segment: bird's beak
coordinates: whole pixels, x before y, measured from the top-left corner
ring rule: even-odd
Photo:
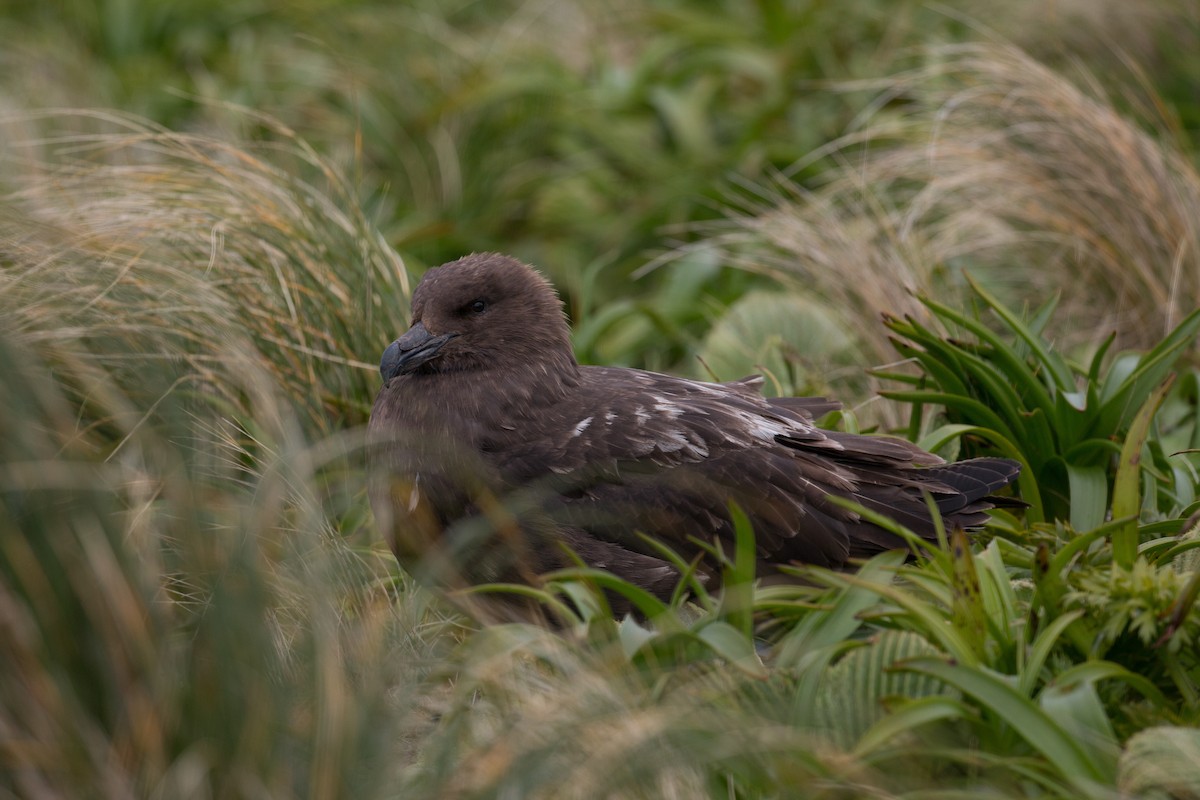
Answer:
[[[381,374],[385,384],[398,375],[411,373],[421,365],[436,357],[441,348],[459,334],[451,333],[435,336],[428,332],[422,322],[417,322],[403,335],[388,346],[383,355],[380,366]]]

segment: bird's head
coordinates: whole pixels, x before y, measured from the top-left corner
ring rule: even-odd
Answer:
[[[532,367],[544,370],[575,368],[568,327],[557,295],[549,283],[532,268],[508,256],[486,253],[471,255],[427,271],[412,297],[412,326],[386,349],[379,367],[385,384],[400,375],[520,370]]]

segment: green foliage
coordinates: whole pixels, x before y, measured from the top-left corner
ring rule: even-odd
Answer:
[[[888,704],[897,705],[901,699],[915,700],[934,697],[938,703],[948,703],[954,700],[943,683],[928,676],[893,670],[894,665],[916,657],[934,654],[938,651],[923,637],[910,631],[903,632],[884,630],[874,635],[860,647],[855,647],[822,675],[817,697],[816,714],[821,728],[842,747],[850,749],[859,744],[867,732],[888,717]],[[873,744],[868,740],[865,746],[859,746],[860,751],[869,752]],[[888,738],[898,734],[890,731]]]
[[[1174,628],[1170,612],[1173,606],[1182,596],[1188,577],[1180,574],[1171,564],[1156,565],[1139,558],[1129,569],[1118,566],[1105,570],[1081,570],[1064,602],[1067,607],[1076,607],[1103,622],[1097,634],[1110,644],[1127,635],[1136,639],[1130,646],[1145,648],[1165,645],[1173,656],[1195,648],[1200,627],[1200,618],[1190,614],[1183,618],[1182,624]]]
[[[969,45],[938,51],[868,101],[854,82],[915,61],[913,46],[976,35],[954,15],[906,2],[393,3],[353,0],[230,3],[54,0],[11,4],[0,18],[3,145],[0,164],[0,795],[192,797],[1096,797],[1195,794],[1200,558],[1194,523],[1200,374],[1187,362],[1200,328],[1193,303],[1197,181],[1185,155],[1191,106],[1194,14],[1174,3],[1104,14],[1172,102],[1161,127],[1120,118],[1134,100],[1101,101],[1011,48]],[[951,530],[939,546],[885,554],[843,573],[798,567],[795,584],[756,585],[753,533],[742,521],[717,592],[670,552],[684,579],[666,602],[600,571],[577,567],[509,591],[542,607],[556,625],[476,625],[413,585],[374,538],[364,498],[360,434],[376,385],[377,354],[403,324],[412,279],[421,267],[479,249],[505,249],[546,268],[565,293],[581,359],[668,369],[700,356],[723,380],[765,367],[773,390],[868,393],[857,364],[885,359],[878,310],[912,309],[889,327],[922,374],[906,373],[912,437],[949,455],[995,450],[1023,460],[1022,510],[1000,510],[979,542]],[[1108,305],[1134,310],[1119,339],[1147,345],[1123,354],[1062,332],[1108,320]],[[1054,54],[1076,19],[1048,20],[1040,4],[1015,28]],[[1061,302],[1016,315],[1009,298],[1038,295],[1077,263],[1088,269]],[[1112,50],[1074,41],[1072,51],[1106,77],[1118,75]],[[702,226],[724,215],[731,182],[742,188],[734,216],[756,239]],[[970,309],[959,309],[960,265],[987,279]],[[38,112],[36,108],[114,106],[119,112]],[[1162,319],[1180,322],[1155,345]],[[946,414],[925,431],[931,405]],[[639,615],[613,619],[615,602]]]
[[[924,303],[939,322],[972,338],[963,340],[941,334],[914,319],[889,319],[898,351],[921,367],[919,376],[889,373],[885,376],[913,385],[912,390],[886,392],[886,396],[915,404],[912,430],[918,430],[921,407],[929,403],[945,406],[947,424],[925,435],[921,443],[937,449],[956,439],[965,440],[964,452],[984,448],[1020,460],[1025,467],[1019,484],[1031,521],[1066,520],[1081,534],[1100,526],[1110,505],[1123,516],[1135,515],[1142,508],[1162,514],[1179,514],[1194,498],[1194,468],[1177,455],[1173,464],[1161,445],[1148,442],[1149,425],[1167,390],[1164,383],[1200,330],[1200,311],[1188,316],[1162,342],[1145,354],[1123,358],[1105,368],[1106,342],[1085,366],[1073,363],[1055,351],[1039,332],[1054,313],[1053,299],[1034,312],[1027,323],[978,285],[971,284],[982,306],[971,316],[925,298]],[[1188,409],[1185,436],[1195,436],[1195,396],[1179,391],[1167,402]],[[985,310],[1001,326],[998,334],[983,324]],[[1132,447],[1122,460],[1121,443],[1128,441]],[[1140,500],[1141,484],[1149,488]],[[1141,458],[1143,447],[1151,458]],[[1123,564],[1133,559],[1123,553]]]

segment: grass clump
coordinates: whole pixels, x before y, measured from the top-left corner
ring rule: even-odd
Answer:
[[[851,320],[924,314],[912,294],[935,294],[955,307],[967,293],[964,268],[1008,302],[1039,302],[1061,291],[1063,303],[1047,321],[1053,337],[1065,349],[1098,341],[1111,331],[1119,331],[1119,346],[1148,348],[1192,311],[1200,294],[1196,219],[1200,204],[1200,180],[1190,159],[1175,147],[1173,136],[1149,133],[1118,111],[1096,86],[1081,88],[1010,45],[969,43],[933,50],[929,65],[883,83],[885,105],[865,126],[819,152],[841,161],[840,168],[823,172],[818,187],[785,178],[748,199],[726,224],[709,229],[703,248],[719,242],[729,257],[756,269],[766,269],[805,293],[821,298]],[[885,331],[867,326],[859,335],[869,363],[885,362],[891,349]],[[1170,124],[1153,118],[1160,132]]]

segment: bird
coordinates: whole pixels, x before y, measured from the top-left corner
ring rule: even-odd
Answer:
[[[695,573],[707,588],[720,586],[721,570],[717,552],[732,553],[737,507],[753,526],[759,580],[786,579],[788,565],[803,564],[840,569],[885,550],[908,547],[905,540],[839,499],[888,516],[929,541],[938,533],[925,497],[932,497],[945,528],[975,531],[986,523],[999,491],[1016,479],[1021,465],[1010,458],[979,457],[951,463],[901,438],[822,429],[813,421],[840,404],[822,397],[765,397],[759,375],[726,382],[709,382],[631,368],[578,364],[562,302],[550,282],[531,266],[501,253],[475,253],[426,271],[411,297],[411,327],[385,348],[380,365],[382,381],[367,427],[370,505],[402,568],[449,589],[496,583],[538,584],[544,574],[579,563],[609,572],[665,601],[676,590],[682,572],[661,544],[696,566]]]

